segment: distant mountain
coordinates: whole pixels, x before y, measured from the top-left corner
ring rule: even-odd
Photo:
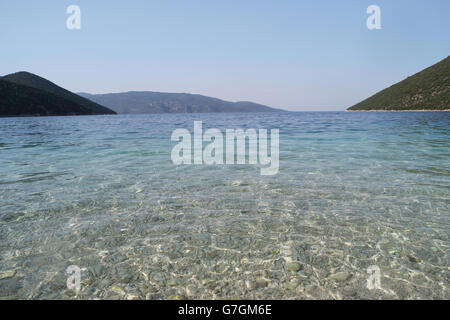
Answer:
[[[26,72],[18,72],[0,78],[1,83],[0,88],[0,116],[17,116],[32,115],[39,116],[62,115],[84,115],[107,114],[115,114],[115,112],[83,97],[77,95],[65,89],[60,87],[49,81],[36,75]]]
[[[361,111],[380,110],[393,111],[416,110],[450,110],[450,56],[438,63],[388,88],[383,90],[378,93],[348,109],[348,111]]]
[[[80,95],[98,103],[104,105],[120,114],[142,114],[165,113],[197,113],[220,112],[267,112],[280,111],[271,107],[250,102],[230,102],[214,98],[196,94],[179,93],[143,92],[136,92],[132,92],[100,94],[77,93]]]

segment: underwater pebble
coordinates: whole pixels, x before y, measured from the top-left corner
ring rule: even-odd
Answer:
[[[10,278],[15,276],[16,272],[15,270],[6,270],[8,271],[0,272],[0,279],[5,279]]]
[[[293,272],[297,272],[301,270],[303,266],[299,263],[298,262],[295,262],[288,264],[288,270],[289,270]]]
[[[197,290],[196,286],[192,285],[188,285],[185,290],[187,295],[190,296],[194,296]]]
[[[256,280],[256,288],[264,288],[268,286],[269,282],[268,280],[260,278]]]
[[[157,282],[161,282],[165,281],[165,279],[164,275],[160,273],[155,273],[157,274],[153,274],[151,278],[155,281]]]
[[[286,288],[290,290],[294,290],[298,287],[300,282],[299,281],[298,279],[292,279],[291,281],[286,284]]]
[[[113,286],[109,289],[112,293],[113,292],[120,295],[124,295],[125,293],[125,291],[121,288],[117,286]]]
[[[209,288],[213,288],[217,286],[217,282],[213,280],[209,280],[211,279],[207,280],[202,280],[202,285],[203,285]]]
[[[256,282],[252,280],[247,280],[246,279],[245,284],[247,288],[248,289],[252,290],[256,288]]]
[[[348,272],[339,272],[330,276],[329,278],[338,281],[345,281],[352,277],[352,276],[353,275]]]
[[[173,287],[178,285],[177,281],[173,279],[171,279],[166,283],[170,286]]]
[[[216,271],[221,274],[222,274],[226,273],[229,269],[229,266],[225,265],[220,265],[222,266],[217,267]]]
[[[410,255],[408,255],[408,258],[410,262],[415,263],[419,263],[421,260],[418,258],[414,256]]]

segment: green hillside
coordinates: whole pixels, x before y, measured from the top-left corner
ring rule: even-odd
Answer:
[[[13,83],[24,86],[41,90],[60,97],[75,104],[80,106],[81,109],[85,110],[84,114],[115,114],[115,112],[103,106],[85,98],[77,95],[65,89],[60,87],[53,83],[43,78],[28,72],[18,72],[5,76],[0,79]],[[68,110],[69,113],[75,110]]]
[[[92,110],[83,106],[56,95],[47,92],[42,90],[21,85],[6,81],[0,78],[0,117],[27,116],[48,116],[83,115],[92,114]]]
[[[348,109],[350,111],[363,111],[378,110],[395,111],[418,110],[446,110],[450,109],[450,56],[436,64],[388,88],[381,91],[367,99],[355,105]]]

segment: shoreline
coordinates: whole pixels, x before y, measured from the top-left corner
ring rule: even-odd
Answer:
[[[414,109],[409,109],[407,110],[346,110],[346,112],[449,112],[450,110],[450,109],[440,109],[442,110],[436,109],[428,110],[422,109],[412,110]]]

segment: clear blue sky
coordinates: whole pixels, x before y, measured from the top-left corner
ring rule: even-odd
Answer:
[[[36,73],[70,90],[99,93],[139,90],[198,93],[233,101],[248,100],[291,110],[342,110],[378,91],[448,56],[450,52],[450,0],[369,0],[316,1],[284,0],[277,1],[253,0],[149,0],[109,1],[102,0],[6,1],[0,1],[0,75],[23,70]],[[82,14],[82,30],[71,31],[66,28],[66,8],[73,3],[80,6]],[[370,31],[366,27],[366,8],[372,4],[380,5],[382,29]]]

